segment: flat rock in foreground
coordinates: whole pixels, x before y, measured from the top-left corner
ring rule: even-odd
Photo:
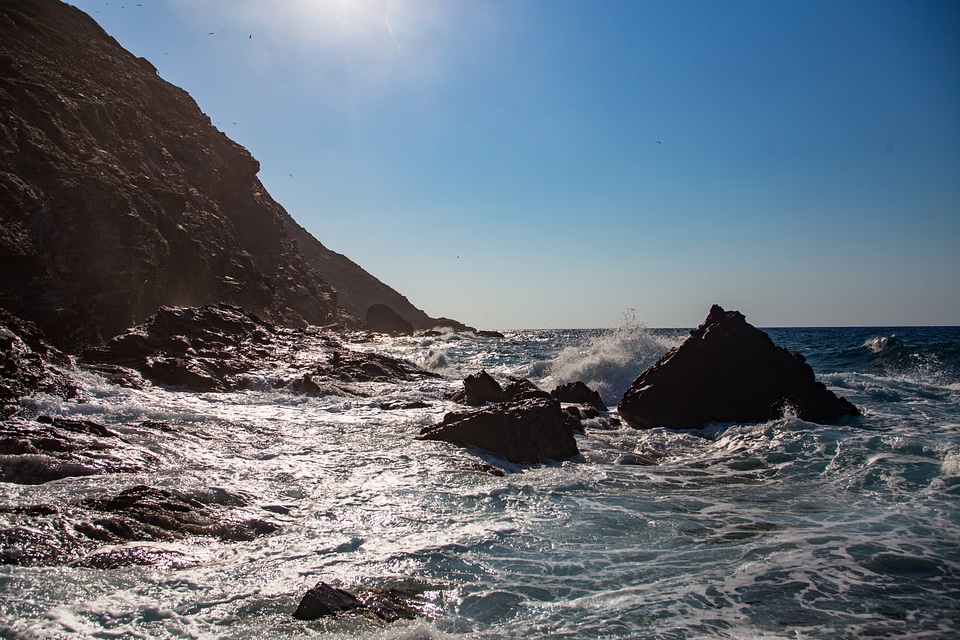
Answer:
[[[696,429],[712,422],[762,422],[779,418],[788,407],[802,419],[815,422],[829,422],[840,418],[859,415],[859,410],[844,398],[838,397],[815,379],[814,372],[802,356],[775,345],[766,333],[750,325],[739,311],[726,311],[714,304],[705,320],[683,344],[667,353],[637,378],[625,394],[618,407],[621,416],[638,428]]]

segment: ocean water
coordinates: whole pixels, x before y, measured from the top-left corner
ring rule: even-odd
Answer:
[[[404,357],[446,377],[413,384],[363,384],[364,397],[303,397],[271,389],[211,395],[156,388],[140,391],[113,387],[91,373],[82,379],[90,400],[82,405],[39,395],[26,401],[45,415],[91,419],[109,426],[161,462],[150,471],[73,477],[37,485],[0,484],[0,505],[71,504],[79,499],[140,484],[170,488],[280,525],[276,532],[247,541],[223,542],[202,538],[154,544],[162,562],[112,569],[0,566],[0,636],[18,638],[773,638],[960,637],[960,328],[768,329],[775,342],[805,356],[823,383],[861,408],[863,417],[826,427],[788,415],[763,424],[717,424],[696,432],[613,428],[589,421],[578,441],[583,457],[557,465],[519,467],[445,443],[416,441],[417,432],[456,407],[443,398],[468,374],[483,368],[501,380],[508,375],[527,377],[545,388],[580,378],[600,391],[611,408],[636,375],[687,335],[681,331],[655,331],[626,320],[618,329],[590,331],[514,331],[501,340],[464,335],[387,339],[354,347]],[[355,614],[304,623],[291,617],[305,591],[321,580],[354,591],[403,589],[415,595],[423,617],[392,622]],[[638,454],[656,463],[642,466],[617,464],[623,454]],[[173,433],[141,426],[146,419],[171,424]],[[501,476],[484,471],[480,461],[509,472]],[[427,407],[385,410],[381,406],[414,403]]]

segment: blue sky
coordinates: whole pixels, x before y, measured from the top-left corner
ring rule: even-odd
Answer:
[[[628,309],[650,327],[696,326],[714,302],[740,310],[757,326],[960,324],[960,4],[955,2],[785,1],[385,0],[75,0],[126,48],[152,61],[165,79],[187,90],[217,126],[259,158],[261,179],[273,197],[326,246],[346,255],[432,315],[452,317],[483,328],[602,327],[615,325]]]

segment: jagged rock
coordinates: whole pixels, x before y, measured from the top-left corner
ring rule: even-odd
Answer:
[[[546,399],[551,399],[552,397],[549,393],[541,389],[527,379],[509,376],[510,382],[503,392],[506,401],[517,401],[537,398]]]
[[[535,398],[516,402],[504,402],[468,410],[451,412],[445,415],[441,423],[422,429],[418,439],[427,440],[437,440],[476,447],[497,454],[514,463],[529,464],[566,460],[579,454],[577,444],[558,402],[551,399]]]
[[[83,353],[83,363],[102,371],[105,366],[114,367],[113,375],[118,377],[117,368],[127,368],[157,383],[204,392],[226,391],[247,388],[257,379],[274,379],[274,386],[305,395],[358,394],[350,383],[367,382],[393,382],[437,375],[420,369],[410,363],[379,354],[359,352],[346,348],[329,333],[287,329],[269,324],[235,306],[221,304],[194,308],[163,307],[146,322],[113,339],[104,346],[89,349]]]
[[[420,615],[419,607],[424,604],[415,592],[408,590],[395,589],[372,591],[361,598],[346,590],[334,587],[321,580],[305,594],[294,613],[294,617],[301,620],[313,620],[340,613],[355,612],[362,614],[371,614],[390,623],[399,619],[414,619]]]
[[[859,415],[858,409],[844,398],[838,398],[816,379],[813,371],[800,354],[794,354],[774,344],[768,335],[747,323],[743,315],[736,311],[725,312],[719,305],[714,305],[703,323],[678,347],[667,353],[635,380],[619,404],[619,414],[637,428],[663,427],[681,429],[697,429],[711,422],[761,422],[777,418],[789,407],[802,419],[818,422]]]
[[[366,318],[366,323],[368,330],[380,333],[384,333],[392,335],[412,335],[414,331],[413,325],[385,304],[374,304],[367,309]]]
[[[586,384],[581,381],[559,385],[554,390],[549,393],[560,402],[582,404],[591,406],[600,411],[608,411],[608,409],[597,391],[590,389]]]
[[[479,406],[491,402],[501,402],[506,399],[503,389],[497,381],[485,371],[482,370],[466,377],[463,382],[464,389],[454,393],[451,399],[455,402],[471,406]]]
[[[66,398],[78,398],[79,392],[77,385],[67,372],[72,366],[68,358],[43,340],[38,329],[31,323],[19,319],[0,309],[0,419],[9,417],[19,412],[19,402],[21,398],[40,392]]]
[[[88,498],[63,506],[37,505],[0,508],[5,517],[0,524],[0,563],[29,566],[70,564],[98,568],[177,562],[165,550],[140,548],[128,544],[138,542],[170,542],[195,536],[216,538],[225,542],[250,540],[277,531],[278,525],[271,521],[251,517],[240,510],[230,511],[212,502],[208,503],[176,491],[138,485],[113,494]],[[104,552],[102,547],[124,547]]]

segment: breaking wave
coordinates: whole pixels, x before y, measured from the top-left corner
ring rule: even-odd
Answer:
[[[651,365],[668,350],[680,344],[684,336],[675,331],[668,332],[651,330],[637,320],[632,312],[627,312],[622,317],[617,327],[587,338],[584,342],[564,348],[547,367],[548,378],[555,384],[563,384],[579,380],[598,391],[608,406],[615,405],[639,374]]]

